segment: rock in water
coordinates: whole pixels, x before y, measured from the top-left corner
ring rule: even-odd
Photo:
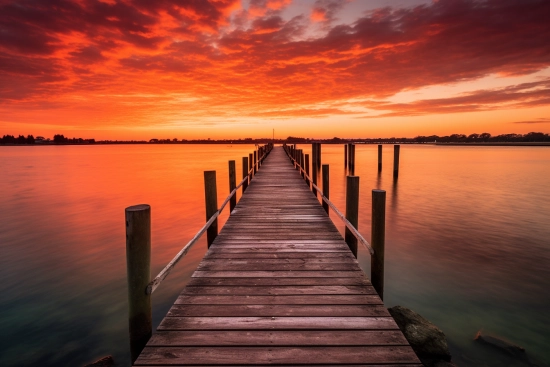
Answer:
[[[110,367],[114,366],[114,360],[112,356],[106,356],[90,364],[85,365],[84,367]]]
[[[400,306],[394,306],[388,310],[394,319],[415,352],[424,365],[429,366],[434,366],[438,365],[443,366],[453,366],[451,359],[451,355],[449,351],[445,335],[439,328],[417,313],[407,308]]]
[[[525,349],[519,346],[513,344],[500,338],[484,334],[483,335],[481,329],[475,336],[474,340],[491,346],[497,349],[506,353],[514,358],[525,359],[526,357]]]

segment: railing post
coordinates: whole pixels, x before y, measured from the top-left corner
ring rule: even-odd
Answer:
[[[316,165],[318,169],[319,168],[321,167],[321,156],[322,158],[321,149],[322,145],[321,143],[317,143]]]
[[[399,161],[400,145],[394,145],[394,160],[393,177],[396,178],[398,177],[399,169]]]
[[[303,151],[304,150],[300,150],[300,165],[302,169],[303,170],[305,170],[305,157]],[[301,175],[303,176],[301,177],[305,177],[305,173],[306,172],[302,171]]]
[[[329,193],[329,166],[328,164],[324,164],[323,166],[322,164],[322,191],[324,196],[328,199],[330,198]],[[329,205],[323,199],[322,204],[322,205],[327,214],[329,214]]]
[[[305,175],[304,175],[306,182],[309,188],[310,185],[310,182],[308,178],[310,169],[309,154],[305,154]]]
[[[344,148],[344,162],[345,170],[347,170],[348,166],[348,145],[347,142],[344,146],[345,150]]]
[[[229,164],[229,191],[230,193],[235,189],[236,185],[236,172],[235,161],[230,159]],[[230,215],[236,205],[237,200],[236,193],[232,196],[230,200]]]
[[[378,146],[378,172],[381,172],[382,170],[382,146],[380,143]]]
[[[253,172],[251,172],[253,165],[253,154],[251,153],[249,153],[249,162],[248,160],[249,166],[249,183],[252,180],[253,176]]]
[[[371,281],[373,286],[383,301],[384,285],[384,265],[385,243],[385,219],[386,191],[384,190],[372,190],[372,214],[371,245],[375,253],[371,257]]]
[[[248,158],[246,157],[242,157],[242,179],[248,178],[248,168],[247,170],[248,164]],[[242,186],[242,193],[243,195],[248,185],[248,180],[249,179],[245,180]]]
[[[352,177],[355,173],[355,144],[351,144],[350,147],[350,170]]]
[[[312,169],[312,173],[311,177],[312,179],[312,183],[315,185],[317,185],[317,181],[318,169],[317,165],[314,163],[313,162]],[[316,198],[318,197],[317,194],[317,190],[311,184],[311,189]]]
[[[254,175],[256,175],[258,166],[258,161],[257,150],[254,150],[253,155],[254,162],[253,165],[254,170]]]
[[[358,230],[358,215],[359,193],[359,176],[347,176],[346,191],[346,219]],[[345,240],[354,256],[357,258],[357,239],[350,230],[346,226],[345,231]]]
[[[205,196],[206,210],[206,221],[210,220],[210,219],[217,211],[217,198],[216,175],[216,171],[204,171]],[[207,230],[207,244],[208,248],[209,248],[217,236],[218,232],[218,222],[217,217],[213,222],[211,226]]]
[[[152,319],[151,296],[146,293],[146,289],[150,279],[151,239],[151,227],[150,206],[144,204],[129,207],[125,209],[126,231],[126,247],[128,290],[129,320],[130,347],[132,364],[133,364],[152,335]]]

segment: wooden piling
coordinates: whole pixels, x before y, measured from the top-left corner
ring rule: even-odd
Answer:
[[[382,144],[378,145],[378,172],[381,172],[382,170]]]
[[[253,177],[253,169],[252,171],[253,163],[253,154],[251,153],[249,153],[249,181],[251,181]]]
[[[128,207],[125,209],[126,231],[126,248],[128,291],[130,346],[132,364],[134,363],[150,338],[152,334],[152,319],[151,296],[146,293],[147,286],[150,281],[151,235],[151,225],[150,206],[145,204]]]
[[[312,169],[313,173],[315,171],[317,156],[317,147],[318,143],[312,143],[312,147],[311,164]]]
[[[386,196],[386,190],[372,190],[372,218],[371,243],[374,253],[371,257],[371,280],[372,284],[382,300],[383,300],[384,287],[384,265],[385,243],[385,218]]]
[[[344,165],[346,171],[348,167],[348,144],[345,144],[344,147],[345,148],[344,151]]]
[[[248,158],[246,157],[242,157],[242,179],[248,178]],[[242,186],[242,193],[243,195],[245,191],[248,186],[249,180],[245,180]]]
[[[254,158],[253,165],[253,169],[254,175],[256,175],[258,166],[258,157],[257,152],[258,151],[254,150],[253,155],[253,160]]]
[[[400,149],[400,145],[394,145],[394,162],[393,173],[393,177],[396,178],[398,177],[399,169],[399,161]]]
[[[217,198],[216,175],[216,171],[204,171],[205,198],[206,208],[206,221],[210,220],[210,219],[217,211]],[[207,244],[208,248],[209,248],[217,236],[218,232],[218,221],[219,220],[215,219],[211,226],[207,230]]]
[[[309,176],[310,170],[309,154],[305,154],[305,179],[308,186],[309,188],[310,186],[310,182],[308,178],[307,177]]]
[[[231,193],[236,187],[236,174],[235,161],[230,159],[229,164],[229,192]],[[236,205],[237,201],[237,199],[236,194],[231,197],[230,202],[230,215]]]
[[[328,164],[324,164],[323,166],[322,164],[322,191],[324,196],[328,199],[330,198],[329,193],[330,192],[329,187],[329,166]],[[322,204],[322,205],[326,213],[329,214],[329,205],[323,199]]]
[[[350,144],[350,172],[352,176],[355,174],[355,144]]]
[[[321,149],[322,145],[321,143],[317,143],[317,147],[316,152],[317,150],[316,157],[316,164],[317,168],[319,168],[321,167],[322,159],[321,161],[322,154]]]
[[[312,166],[312,173],[311,177],[312,179],[312,183],[315,185],[317,185],[317,181],[318,169],[315,163]],[[317,191],[312,184],[311,189],[312,191],[316,198],[317,198]]]
[[[359,176],[347,176],[346,189],[346,219],[358,230],[358,218],[359,196]],[[357,239],[350,230],[346,226],[345,231],[345,240],[354,256],[357,258]]]

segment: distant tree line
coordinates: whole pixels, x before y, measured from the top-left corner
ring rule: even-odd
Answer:
[[[20,135],[16,137],[12,135],[4,135],[0,140],[0,144],[13,144],[22,145],[26,144],[30,145],[35,144],[91,144],[95,143],[95,139],[68,138],[61,134],[57,134],[53,136],[53,140],[38,136],[36,138],[32,135],[27,135],[27,137]]]
[[[526,134],[504,134],[493,136],[489,133],[473,134],[468,135],[462,134],[455,134],[444,136],[433,135],[429,136],[417,136],[413,138],[400,137],[380,138],[365,138],[349,139],[336,137],[329,139],[313,139],[289,136],[284,142],[289,143],[308,143],[313,141],[327,143],[345,143],[349,142],[366,143],[432,143],[436,142],[441,143],[484,143],[491,142],[495,143],[536,142],[550,142],[550,135],[539,132],[531,132]]]

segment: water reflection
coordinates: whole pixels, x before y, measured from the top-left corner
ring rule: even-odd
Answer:
[[[128,361],[124,224],[124,208],[139,202],[152,205],[152,273],[156,274],[204,223],[203,170],[217,170],[219,204],[229,192],[227,160],[234,159],[240,173],[242,158],[253,150],[253,146],[220,146],[156,145],[146,146],[0,147],[0,170],[9,174],[0,175],[0,208],[5,215],[0,223],[0,293],[0,326],[3,331],[0,365],[81,365],[103,355],[113,354],[117,361]],[[399,183],[393,180],[392,159],[386,159],[382,172],[377,171],[377,145],[357,145],[355,173],[360,177],[359,229],[366,238],[370,238],[371,190],[377,188],[388,191],[385,300],[388,306],[400,304],[413,308],[440,326],[446,333],[452,346],[462,354],[479,358],[478,351],[471,341],[476,331],[482,328],[518,343],[541,360],[548,360],[550,285],[550,191],[550,176],[542,174],[550,164],[550,149],[544,148],[402,146]],[[202,238],[155,293],[153,299],[153,321],[158,324],[196,267],[207,247]],[[342,145],[322,145],[322,163],[331,165],[331,201],[344,210],[346,173]],[[360,248],[359,262],[368,275],[370,259]],[[391,156],[392,146],[383,145],[384,155]],[[311,156],[311,144],[298,147]],[[226,211],[220,218],[220,228],[227,218]],[[318,169],[318,182],[321,186],[322,171]]]

